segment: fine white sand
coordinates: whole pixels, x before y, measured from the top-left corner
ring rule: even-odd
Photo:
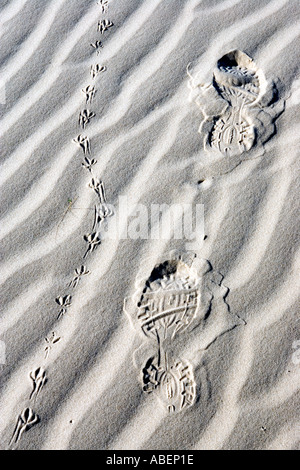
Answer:
[[[299,209],[300,1],[294,0],[131,0],[77,0],[1,0],[0,5],[1,218],[0,225],[1,250],[0,385],[0,449],[256,449],[299,449],[299,386],[300,382],[299,263],[298,243]],[[103,238],[104,227],[126,227],[118,197],[127,197],[132,222],[136,206],[150,212],[151,204],[204,204],[204,229],[193,242],[186,239]],[[173,326],[158,319],[148,332],[139,305],[153,298],[147,314],[152,316],[172,287],[175,296],[183,287],[196,293],[195,307],[186,306],[186,324],[175,316]],[[229,52],[238,50],[234,73],[221,69]],[[83,90],[97,92],[87,104]],[[239,120],[227,131],[223,129],[233,117]]]

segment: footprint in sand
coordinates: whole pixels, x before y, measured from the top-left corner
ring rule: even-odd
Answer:
[[[90,154],[90,141],[88,137],[86,136],[78,135],[77,137],[73,139],[73,143],[77,144],[83,151],[84,155],[89,154]]]
[[[186,361],[172,357],[168,349],[175,336],[187,329],[196,317],[200,298],[199,279],[191,266],[192,258],[186,261],[182,256],[164,262],[155,267],[146,282],[141,281],[141,292],[138,296],[135,310],[127,312],[134,315],[133,321],[137,322],[142,331],[152,345],[154,354],[147,358],[142,369],[143,391],[147,393],[156,392],[164,405],[169,412],[176,412],[190,406],[194,403],[196,395],[196,386],[191,366]]]
[[[90,122],[93,117],[95,117],[95,113],[92,112],[87,109],[84,109],[84,110],[80,112],[78,121],[80,126],[84,129],[85,129],[86,125]]]
[[[63,296],[60,296],[55,299],[55,302],[61,307],[59,312],[58,315],[58,319],[59,319],[63,316],[64,316],[67,311],[67,310],[71,305],[72,299],[71,295],[67,295]]]
[[[191,91],[190,99],[194,100],[203,112],[204,118],[198,131],[204,135],[204,143],[205,149],[212,149],[226,157],[234,157],[247,152],[260,141],[264,143],[274,132],[274,121],[283,110],[283,102],[274,107],[274,96],[277,91],[273,82],[267,82],[263,72],[248,55],[238,50],[233,50],[219,59],[213,73],[213,79],[211,84],[202,84],[199,72],[194,77],[190,74],[189,87]]]
[[[107,69],[106,66],[103,66],[99,64],[95,64],[91,66],[90,73],[92,78],[95,79],[100,73],[104,73]]]
[[[102,42],[98,40],[94,42],[89,45],[96,51],[97,55],[100,53],[100,49],[103,48]]]
[[[30,372],[29,376],[32,381],[32,386],[33,388],[29,398],[30,400],[35,399],[35,400],[46,383],[47,382],[46,371],[41,367],[39,367],[35,370]]]
[[[198,349],[206,349],[218,337],[238,325],[245,324],[238,316],[230,313],[226,298],[229,291],[223,284],[223,276],[215,272],[208,261],[200,259],[192,252],[172,252],[169,257],[157,264],[147,276],[143,266],[137,278],[133,296],[125,299],[124,304],[124,310],[136,330],[141,332],[146,340],[134,353],[136,366],[141,370],[141,378],[143,391],[147,393],[156,393],[165,407],[170,412],[178,412],[193,405],[196,399],[196,384],[193,371],[193,366],[185,358],[180,358],[173,352],[178,346],[177,338],[186,335],[183,344],[189,344],[189,335],[192,330],[196,331]]]
[[[107,31],[107,30],[113,26],[113,23],[109,20],[105,19],[103,20],[99,20],[98,23],[97,28],[99,33],[100,32],[102,34]]]
[[[88,85],[88,86],[83,89],[82,88],[82,93],[84,94],[86,99],[86,103],[91,103],[96,94],[96,90],[94,86]]]
[[[107,12],[108,10],[109,1],[107,0],[98,0],[97,4],[100,6],[101,6],[102,12],[103,13]]]
[[[74,274],[74,276],[72,280],[69,284],[69,288],[70,287],[76,288],[79,282],[82,277],[87,275],[90,274],[90,271],[86,268],[87,267],[83,265],[79,268],[75,269]]]
[[[47,359],[51,350],[53,346],[61,340],[61,337],[58,336],[56,332],[51,332],[53,333],[49,336],[51,337],[46,337],[45,340],[47,344],[47,345],[45,348],[45,359]]]
[[[23,434],[33,427],[36,424],[40,421],[39,416],[31,409],[26,407],[18,417],[17,420],[13,435],[9,444],[9,446],[16,444],[19,442]]]

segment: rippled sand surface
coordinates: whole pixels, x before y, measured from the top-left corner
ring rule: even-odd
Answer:
[[[2,0],[0,4],[1,224],[0,409],[0,444],[2,449],[299,449],[300,324],[299,319],[299,202],[300,6],[298,0],[111,0],[99,2],[95,0]],[[140,238],[138,225],[132,222],[129,237],[103,237],[104,226],[126,228],[119,197],[128,202],[130,221],[137,220],[136,209],[150,213],[151,204],[197,204],[204,208],[204,230],[193,242],[170,236],[162,239]],[[258,96],[256,105],[247,103],[241,112],[241,74],[234,80],[220,59],[236,49],[254,60],[256,70],[248,79],[249,63],[243,73],[249,90]],[[166,301],[178,302],[180,314],[164,315]],[[144,314],[140,308],[150,300]]]

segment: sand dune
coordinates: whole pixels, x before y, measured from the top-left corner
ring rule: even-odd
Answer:
[[[0,4],[1,217],[0,236],[2,246],[0,340],[0,441],[2,449],[256,449],[299,449],[299,257],[297,223],[299,131],[299,31],[300,9],[298,0],[168,0],[102,0],[9,0]],[[193,239],[178,237],[150,238],[160,225],[151,219],[152,204],[165,205],[166,214],[171,216],[175,204],[204,210],[204,224]],[[181,214],[174,215],[174,230],[180,230]],[[128,201],[128,220],[120,200]],[[138,224],[137,215],[145,214],[145,225]]]

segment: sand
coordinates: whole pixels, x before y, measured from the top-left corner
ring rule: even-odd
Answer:
[[[300,6],[298,0],[111,0],[99,2],[95,0],[1,0],[0,5],[1,218],[0,417],[0,449],[49,450],[66,449],[133,450],[299,449],[299,393],[300,375],[298,201],[300,73]],[[190,209],[195,235],[180,234],[181,215],[172,211],[176,205]],[[158,233],[157,205],[163,205],[167,229],[174,221],[174,230],[162,237]]]

